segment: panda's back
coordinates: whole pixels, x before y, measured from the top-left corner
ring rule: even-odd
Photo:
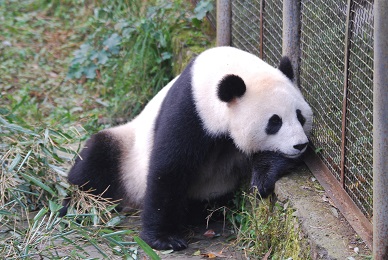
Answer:
[[[151,150],[153,146],[154,124],[161,108],[163,101],[169,90],[178,77],[176,77],[153,97],[148,103],[141,113],[131,121],[126,124],[109,129],[110,132],[117,138],[118,138],[124,147],[122,155],[120,159],[120,182],[124,186],[125,194],[123,203],[129,207],[141,208],[143,203],[144,194],[146,189],[146,182],[148,171]]]

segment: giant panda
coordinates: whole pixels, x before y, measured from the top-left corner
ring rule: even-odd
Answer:
[[[167,249],[180,250],[186,248],[187,244],[182,229],[186,222],[190,208],[196,202],[216,200],[235,191],[244,179],[250,179],[251,187],[257,187],[261,196],[266,196],[273,191],[275,183],[304,152],[308,144],[308,136],[312,122],[312,111],[293,81],[294,74],[290,61],[287,57],[282,58],[277,69],[251,54],[233,47],[216,47],[205,51],[192,60],[181,74],[164,87],[146,106],[138,116],[126,124],[100,131],[90,138],[76,160],[68,175],[69,182],[113,200],[121,199],[121,207],[142,208],[142,226],[141,237],[154,249]]]

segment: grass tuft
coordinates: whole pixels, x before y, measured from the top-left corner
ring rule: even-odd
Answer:
[[[122,218],[114,210],[116,204],[69,185],[66,180],[66,173],[80,149],[81,143],[93,133],[118,122],[125,122],[138,113],[147,101],[172,78],[173,57],[172,36],[182,30],[189,31],[200,27],[201,21],[197,19],[194,24],[185,1],[155,1],[117,0],[108,2],[100,1],[68,0],[0,1],[0,161],[0,255],[6,259],[33,258],[59,259],[66,258],[115,258],[136,259],[139,248],[151,254],[150,248],[132,239],[136,232],[121,227]],[[59,218],[62,198],[72,197],[68,215]],[[206,45],[205,39],[201,44]]]
[[[68,210],[67,215],[72,215],[76,216],[83,215],[89,215],[93,216],[93,223],[84,223],[87,224],[91,224],[96,226],[102,223],[106,224],[113,219],[113,211],[117,205],[118,205],[119,201],[112,201],[103,197],[100,195],[95,195],[90,191],[84,191],[76,186],[71,186],[71,190],[70,195],[65,199],[69,201],[68,202],[69,209]]]
[[[294,210],[285,205],[283,205],[278,202],[271,201],[272,197],[265,199],[258,198],[257,191],[250,194],[245,193],[241,196],[237,196],[235,200],[237,210],[232,212],[231,221],[236,231],[237,236],[236,243],[245,253],[247,257],[251,257],[259,259],[310,259],[310,252],[308,244],[304,239],[299,227],[298,221],[293,215]]]

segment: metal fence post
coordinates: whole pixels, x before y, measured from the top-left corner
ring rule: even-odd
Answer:
[[[388,72],[388,24],[386,19],[388,12],[388,1],[384,0],[376,0],[374,4],[374,73],[373,96],[373,237],[373,252],[374,260],[379,260],[388,259],[388,167]]]
[[[217,0],[217,46],[230,46],[231,44],[231,22],[232,18],[231,9],[231,0]]]
[[[300,30],[301,26],[300,5],[300,0],[283,0],[283,31],[282,36],[283,40],[282,45],[282,55],[285,55],[289,57],[292,63],[294,70],[295,78],[295,82],[299,87],[300,67]]]

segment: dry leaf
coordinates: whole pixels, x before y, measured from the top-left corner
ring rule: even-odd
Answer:
[[[204,258],[224,258],[228,257],[222,254],[222,250],[218,253],[211,252],[209,253],[204,253],[200,255]]]
[[[209,238],[213,238],[215,235],[216,234],[214,230],[210,229],[208,230],[203,234],[204,236]]]
[[[218,257],[213,253],[205,253],[200,255],[205,258],[209,258],[212,259]]]

